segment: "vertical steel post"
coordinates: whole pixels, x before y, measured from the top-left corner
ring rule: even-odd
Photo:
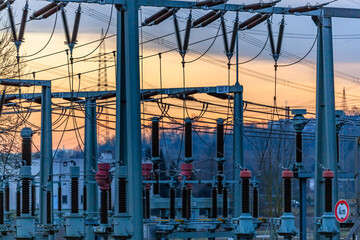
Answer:
[[[334,201],[338,201],[338,185],[337,162],[336,126],[335,119],[334,77],[333,55],[332,36],[332,29],[331,18],[321,16],[320,19],[314,20],[317,24],[319,33],[318,40],[317,73],[317,86],[316,115],[316,150],[315,193],[315,217],[321,217],[324,212],[324,189],[322,173],[322,168],[324,167],[334,170]],[[317,232],[316,239],[320,239],[320,236]]]
[[[40,195],[40,201],[39,218],[40,224],[46,224],[47,220],[47,202],[46,200],[48,184],[50,181],[50,186],[52,186],[53,179],[52,178],[52,121],[51,94],[51,86],[42,86],[41,117],[41,139],[40,154],[41,152],[40,161],[40,189],[39,187]],[[53,207],[49,206],[51,209],[51,213],[53,213]],[[52,196],[52,188],[51,191]],[[53,214],[50,215],[53,216]]]
[[[126,61],[125,68],[125,75],[126,107],[126,126],[127,134],[126,138],[128,147],[127,157],[128,161],[129,197],[129,209],[133,219],[133,228],[134,232],[133,239],[138,240],[143,240],[143,222],[141,198],[142,190],[142,176],[141,172],[142,168],[141,161],[141,150],[140,99],[140,85],[139,62],[138,9],[137,0],[127,2],[124,19],[125,32],[124,36],[125,52],[125,57]]]
[[[244,157],[243,152],[243,106],[242,91],[242,87],[237,81],[235,85],[234,100],[234,115],[233,138],[233,148],[234,156],[233,154],[234,161],[233,165],[234,174],[234,178],[236,182],[234,185],[234,217],[239,217],[241,213],[241,198],[240,175],[240,169],[243,165],[243,161]]]
[[[84,184],[86,184],[86,191],[87,206],[86,208],[87,218],[91,223],[97,217],[99,209],[98,204],[98,189],[97,185],[95,181],[95,172],[97,169],[97,137],[96,114],[96,101],[92,98],[86,98],[85,103],[85,125],[84,160],[84,177],[85,179]],[[85,230],[86,238],[95,238],[95,236],[91,224],[87,226],[86,225]]]

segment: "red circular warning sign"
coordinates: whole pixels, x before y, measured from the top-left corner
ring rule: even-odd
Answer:
[[[334,211],[336,220],[340,223],[343,223],[348,219],[350,211],[349,204],[344,200],[340,200],[336,203],[335,208],[335,210]]]

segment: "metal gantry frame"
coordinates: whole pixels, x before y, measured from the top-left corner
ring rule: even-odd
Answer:
[[[324,204],[322,200],[324,195],[322,173],[324,168],[328,168],[334,171],[334,201],[338,199],[337,179],[338,179],[336,160],[336,137],[334,87],[334,76],[332,38],[332,27],[331,22],[333,17],[346,18],[360,18],[360,10],[324,7],[313,11],[300,13],[289,12],[289,8],[283,7],[270,7],[265,9],[253,10],[244,9],[242,4],[225,4],[209,7],[198,7],[196,2],[187,1],[141,0],[128,1],[124,0],[67,0],[67,2],[102,4],[115,4],[117,11],[117,52],[116,91],[117,99],[116,106],[116,144],[119,151],[116,155],[116,169],[126,165],[129,191],[129,214],[133,221],[133,239],[143,239],[142,227],[143,221],[142,215],[141,192],[141,167],[140,92],[139,61],[138,8],[142,6],[164,7],[242,12],[253,12],[290,15],[312,16],[319,30],[317,65],[316,103],[317,107],[316,117],[316,170],[315,174],[316,184],[316,217],[322,217],[324,210]],[[49,180],[50,171],[47,167],[51,158],[51,107],[49,108],[51,90],[43,86],[43,98],[47,100],[42,102],[43,108],[41,153],[43,174],[41,180],[42,185]],[[41,211],[40,218],[42,222],[45,218],[45,214]],[[43,191],[40,200],[44,202]]]

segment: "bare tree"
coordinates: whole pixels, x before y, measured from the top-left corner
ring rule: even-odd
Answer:
[[[23,124],[25,119],[27,118],[26,114],[19,113],[15,114],[11,114],[8,112],[19,110],[19,104],[15,103],[7,105],[8,101],[5,96],[1,104],[4,104],[2,113],[0,116],[0,166],[2,170],[1,175],[12,175],[20,165],[21,157],[20,150],[21,152],[21,140],[19,134],[20,128]],[[11,31],[4,26],[9,25],[0,17],[0,22],[3,22],[2,26],[5,30],[0,31],[0,78],[2,79],[13,78],[20,75],[24,72],[25,65],[21,57],[18,63],[17,50],[12,40]],[[19,92],[19,87],[0,85],[0,94],[2,95],[13,94]]]

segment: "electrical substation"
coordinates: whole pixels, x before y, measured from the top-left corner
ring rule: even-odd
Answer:
[[[0,101],[0,116],[7,124],[1,123],[1,134],[9,134],[11,140],[1,153],[0,204],[0,239],[132,239],[136,240],[149,239],[301,239],[358,239],[360,231],[360,181],[359,177],[360,119],[335,108],[335,75],[355,81],[351,75],[334,70],[332,19],[360,19],[360,9],[331,7],[334,1],[280,8],[281,0],[263,1],[252,3],[222,0],[183,1],[179,0],[40,0],[44,7],[37,9],[30,8],[34,0],[0,0],[0,7],[8,26],[1,31],[7,31],[15,50],[8,67],[14,70],[0,80],[3,90]],[[277,73],[286,67],[297,64],[312,65],[311,61],[306,59],[312,50],[316,51],[316,91],[316,106],[309,109],[278,105],[276,85],[291,85],[300,89],[306,88],[305,84],[292,82],[278,77]],[[65,50],[44,55],[40,51],[28,56],[22,54],[25,36],[31,33],[29,23],[43,23],[51,18],[60,19],[65,40]],[[243,99],[248,86],[242,84],[240,66],[256,60],[264,52],[270,52],[274,76],[244,70],[245,74],[260,77],[275,84],[272,103],[266,104]],[[297,22],[309,17],[317,30],[310,51],[304,56],[297,56],[283,49],[289,16],[296,16]],[[228,77],[217,85],[193,87],[187,74],[189,65],[198,60],[220,66]],[[101,37],[92,51],[83,56],[77,52],[89,44],[78,41],[84,16],[107,22],[105,15],[93,9],[110,8],[108,28],[101,30]],[[260,25],[266,26],[266,41],[262,43],[251,40],[261,50],[245,62],[240,59],[242,45],[239,39]],[[171,79],[163,77],[168,52],[177,52],[182,84],[175,87],[164,87]],[[70,90],[54,91],[54,79],[37,79],[38,72],[55,71],[60,67],[68,68],[63,79],[69,80]],[[37,72],[27,72],[19,69],[36,58],[45,58],[51,55],[66,59],[66,64],[58,66],[54,63]],[[153,69],[152,75],[159,76],[159,86],[147,89],[143,87],[143,68],[145,59],[158,62],[160,69]],[[71,152],[61,151],[61,141],[68,132],[75,133],[78,149]],[[158,36],[144,33],[160,27],[166,22],[171,22],[171,34],[176,41],[163,40],[166,36]],[[164,51],[143,55],[143,48],[146,41],[156,41],[168,48]],[[92,72],[98,73],[96,91],[80,89],[80,82],[95,81],[87,75]],[[223,42],[222,56],[212,57],[207,54],[217,39]],[[214,27],[217,32],[215,36],[192,39],[198,30]],[[76,68],[78,62],[98,62],[98,69],[80,72]],[[116,51],[106,52],[105,39],[116,38]],[[22,1],[23,8],[18,22],[12,5]],[[115,86],[107,81],[109,68],[114,68]],[[210,43],[205,52],[197,52],[191,47]],[[111,24],[116,27],[117,34],[111,36],[108,31]],[[105,131],[105,140],[101,139],[99,128]],[[246,13],[252,15],[243,21],[241,15]],[[273,22],[273,16],[280,16],[280,22]],[[31,114],[38,114],[39,120],[32,119]],[[73,13],[74,24],[67,20]],[[145,9],[150,9],[145,18],[142,14]],[[281,58],[285,58],[291,63],[283,64]],[[12,150],[12,145],[18,145],[18,151]],[[354,160],[346,163],[351,153]],[[39,139],[38,148],[34,139]]]

